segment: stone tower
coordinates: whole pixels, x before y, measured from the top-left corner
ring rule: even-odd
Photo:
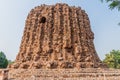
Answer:
[[[41,68],[44,69],[48,68],[52,69],[57,68],[94,68],[103,67],[104,65],[100,60],[95,50],[93,42],[94,36],[93,32],[91,30],[90,26],[90,22],[88,16],[83,9],[82,11],[80,7],[69,6],[66,4],[57,4],[55,5],[43,5],[36,7],[30,11],[26,20],[26,22],[24,32],[22,39],[21,45],[20,46],[20,50],[16,58],[15,63],[10,66],[12,68],[20,68],[29,69],[33,68],[37,69]]]

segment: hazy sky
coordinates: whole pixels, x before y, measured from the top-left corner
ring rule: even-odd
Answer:
[[[104,59],[106,53],[110,52],[113,49],[117,50],[120,49],[120,36],[119,38],[120,30],[120,26],[116,25],[120,22],[120,12],[116,11],[118,10],[112,10],[114,11],[109,10],[107,5],[109,4],[103,3],[102,3],[98,0],[0,0],[0,51],[3,51],[6,55],[8,59],[14,60],[16,56],[18,53],[21,40],[23,33],[26,18],[31,9],[35,7],[36,6],[43,4],[54,4],[62,2],[62,3],[66,3],[72,6],[79,6],[87,12],[90,19],[92,31],[94,32],[95,36],[94,42],[96,50],[98,54],[101,59]]]

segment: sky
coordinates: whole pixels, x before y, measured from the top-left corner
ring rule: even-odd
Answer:
[[[19,51],[19,49],[25,25],[25,21],[30,10],[37,6],[42,5],[40,4],[45,4],[49,5],[59,3],[66,3],[71,6],[76,6],[76,7],[80,6],[81,8],[85,10],[88,15],[90,19],[92,31],[94,32],[94,38],[95,36],[94,42],[95,48],[100,59],[102,60],[105,58],[105,54],[108,53],[113,50],[113,49],[118,50],[120,49],[120,36],[119,38],[120,30],[120,26],[116,25],[120,22],[120,11],[118,11],[115,9],[111,11],[108,7],[108,4],[106,3],[101,3],[100,0],[0,0],[0,51],[3,51],[8,59],[11,60],[15,60],[16,57]]]

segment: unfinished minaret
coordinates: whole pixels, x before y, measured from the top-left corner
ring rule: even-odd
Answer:
[[[14,69],[20,68],[29,69],[33,68],[37,69],[41,68],[42,69],[51,68],[49,69],[60,68],[93,68],[104,67],[104,65],[100,60],[95,50],[93,42],[94,36],[93,32],[91,30],[90,26],[90,22],[88,16],[83,9],[82,11],[80,7],[69,6],[66,4],[57,4],[55,5],[43,5],[36,7],[30,11],[26,20],[26,22],[24,32],[22,39],[21,45],[20,46],[20,50],[16,58],[15,63],[10,66],[12,68],[16,68]]]

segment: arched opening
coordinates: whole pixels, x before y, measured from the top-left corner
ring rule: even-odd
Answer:
[[[45,17],[41,17],[40,22],[41,23],[45,23],[46,22],[46,18]]]

